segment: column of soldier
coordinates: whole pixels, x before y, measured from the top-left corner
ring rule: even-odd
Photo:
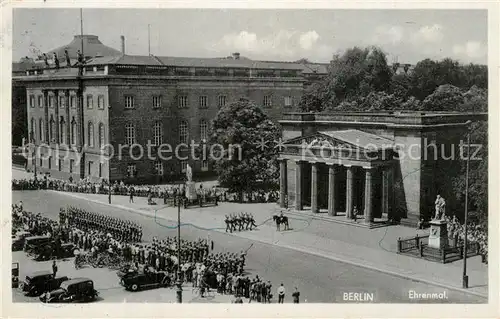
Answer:
[[[43,216],[39,213],[35,214],[35,213],[24,211],[23,206],[13,205],[12,210],[13,223],[17,227],[13,227],[13,231],[26,231],[33,235],[39,236],[42,235],[49,235],[54,233],[58,227],[57,222]]]
[[[95,230],[110,234],[115,239],[122,242],[140,242],[142,239],[142,226],[134,222],[113,217],[93,212],[89,212],[75,207],[69,207],[65,210],[61,208],[59,215],[61,225],[62,224],[66,224],[69,226],[74,226],[83,231]]]
[[[227,215],[225,217],[226,228],[226,232],[231,232],[238,230],[238,231],[247,230],[252,230],[253,227],[257,227],[256,223],[255,225],[255,220],[252,214],[246,213],[241,213],[237,214],[233,214]]]

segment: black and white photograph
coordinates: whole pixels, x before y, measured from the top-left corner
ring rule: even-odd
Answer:
[[[498,272],[498,245],[489,235],[498,236],[498,216],[489,218],[489,141],[489,102],[492,72],[498,76],[491,54],[491,17],[499,12],[486,8],[254,8],[68,8],[40,7],[11,9],[11,73],[4,85],[11,93],[11,100],[1,97],[10,116],[11,165],[3,176],[10,176],[10,216],[2,231],[11,232],[11,241],[2,252],[12,262],[10,303],[58,310],[76,303],[81,307],[121,304],[244,304],[236,307],[295,307],[307,304],[377,305],[464,304],[486,305],[498,303],[497,283],[490,271]]]

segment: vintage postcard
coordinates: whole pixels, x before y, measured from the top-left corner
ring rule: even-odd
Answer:
[[[498,5],[491,3],[378,4],[256,3],[225,5],[205,3],[183,8],[167,3],[103,3],[101,7],[89,7],[84,3],[52,3],[48,1],[9,4],[2,7],[2,111],[11,124],[3,134],[5,195],[2,219],[3,251],[2,314],[9,317],[331,317],[371,316],[426,317],[498,316],[498,215],[488,213],[496,208],[492,161],[498,99]]]

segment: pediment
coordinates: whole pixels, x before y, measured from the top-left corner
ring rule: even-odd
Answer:
[[[357,149],[361,147],[334,138],[326,134],[318,132],[308,136],[303,136],[284,141],[284,146],[306,146],[310,148],[313,147],[323,148],[330,149],[343,149],[341,148],[350,149]]]

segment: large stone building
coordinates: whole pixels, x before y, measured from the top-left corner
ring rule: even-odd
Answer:
[[[486,114],[395,112],[373,113],[339,113],[334,114],[294,113],[285,115],[281,122],[284,147],[280,155],[280,205],[299,210],[307,209],[317,213],[323,209],[331,215],[344,215],[351,219],[355,209],[369,224],[377,218],[387,219],[394,218],[404,223],[415,225],[420,218],[430,218],[434,213],[434,202],[438,193],[447,200],[447,208],[452,215],[462,213],[454,211],[457,206],[456,194],[453,193],[452,180],[458,174],[460,165],[464,160],[461,143],[466,140],[467,121],[487,120]]]
[[[255,61],[240,56],[236,53],[229,57],[221,58],[185,58],[150,56],[131,56],[125,54],[125,44],[122,36],[122,52],[106,47],[94,36],[76,37],[71,43],[55,50],[59,59],[59,68],[55,67],[53,60],[38,62],[24,73],[13,75],[16,85],[26,87],[28,128],[30,139],[37,145],[43,145],[36,157],[28,163],[28,167],[43,172],[50,172],[54,177],[79,179],[89,177],[94,180],[123,180],[127,182],[142,182],[174,179],[184,171],[188,163],[193,167],[195,175],[202,176],[210,171],[208,161],[185,159],[162,160],[154,157],[135,159],[137,147],[131,153],[128,145],[137,144],[146,147],[149,140],[152,145],[169,144],[173,148],[182,143],[199,142],[206,139],[210,121],[214,118],[220,107],[244,97],[253,101],[263,109],[271,119],[279,120],[284,112],[298,111],[297,105],[305,86],[326,72],[326,65],[279,62]],[[86,61],[84,67],[79,67],[76,54],[83,42]],[[107,144],[113,147],[114,155],[106,159],[101,155],[109,155],[109,148],[101,153],[101,146]],[[70,62],[68,67],[63,53],[67,48]],[[122,156],[116,156],[121,146]]]

